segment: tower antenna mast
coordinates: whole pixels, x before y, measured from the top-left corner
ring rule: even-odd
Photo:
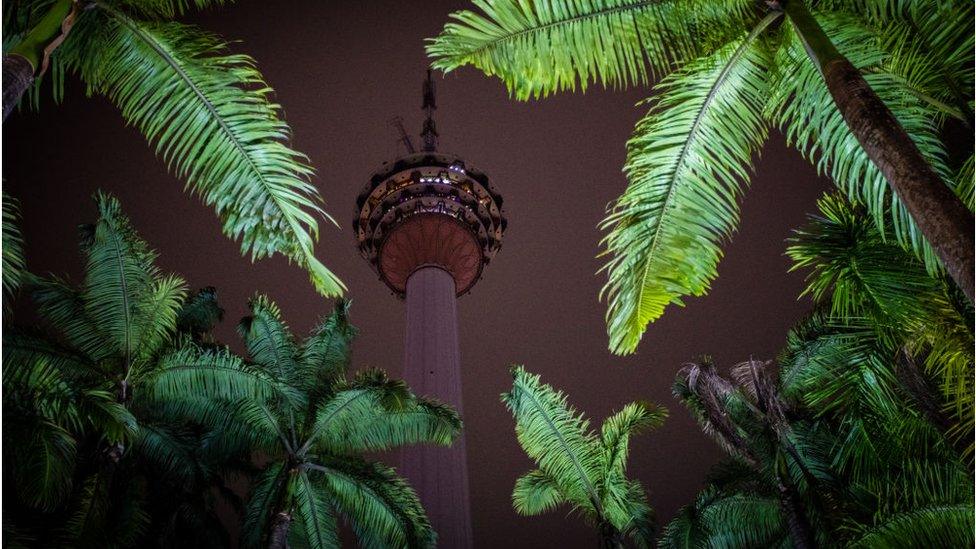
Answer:
[[[433,112],[436,108],[435,84],[432,78],[432,71],[428,68],[426,79],[423,86],[423,102],[422,107],[425,111],[426,116],[422,130],[423,152],[432,152],[436,151],[438,142],[438,135],[433,117]]]

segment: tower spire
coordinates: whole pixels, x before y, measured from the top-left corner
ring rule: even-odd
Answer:
[[[425,111],[426,117],[422,128],[423,152],[432,152],[436,151],[438,139],[438,134],[435,123],[433,119],[433,112],[436,108],[435,86],[432,77],[432,71],[428,68],[425,82],[423,85],[423,102],[422,107]]]

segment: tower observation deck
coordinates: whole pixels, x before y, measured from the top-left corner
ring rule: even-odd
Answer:
[[[416,393],[436,398],[455,407],[463,417],[456,301],[477,283],[485,267],[499,250],[507,223],[502,210],[502,199],[485,174],[466,165],[460,157],[436,151],[438,134],[431,114],[436,107],[433,82],[428,70],[423,105],[426,115],[422,133],[423,147],[418,153],[398,119],[394,119],[408,154],[383,164],[371,177],[357,199],[358,214],[353,223],[360,251],[394,294],[406,300],[407,317],[405,345],[404,378]],[[438,535],[439,548],[471,548],[472,540],[464,432],[451,448],[420,446],[403,449],[400,470],[416,490]]]

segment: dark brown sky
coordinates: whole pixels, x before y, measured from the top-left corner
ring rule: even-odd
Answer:
[[[764,151],[742,209],[742,227],[727,250],[711,293],[669,313],[650,327],[636,355],[620,358],[607,353],[603,318],[605,307],[596,297],[605,277],[598,275],[599,224],[607,203],[624,190],[624,143],[644,109],[634,106],[648,91],[605,92],[594,89],[584,96],[566,94],[531,103],[510,102],[502,84],[468,68],[439,81],[441,149],[459,154],[489,174],[504,197],[509,224],[503,248],[478,285],[458,304],[475,543],[479,547],[591,547],[595,537],[578,519],[561,512],[534,518],[519,518],[508,503],[514,479],[532,466],[517,446],[511,419],[497,396],[509,387],[508,363],[522,363],[571,395],[571,401],[598,421],[631,399],[649,399],[668,406],[673,414],[663,428],[634,440],[630,472],[645,484],[662,523],[699,491],[704,474],[720,453],[669,394],[672,377],[683,361],[708,353],[723,365],[750,357],[773,357],[784,342],[786,330],[810,307],[798,299],[803,275],[788,275],[784,241],[791,228],[801,224],[825,186],[813,169],[774,134]],[[324,227],[317,254],[349,285],[353,318],[362,333],[355,346],[354,363],[401,371],[404,304],[392,297],[357,253],[349,226],[357,193],[375,166],[401,152],[387,120],[401,114],[412,132],[420,129],[420,84],[426,64],[422,39],[436,34],[450,12],[467,6],[465,2],[267,2],[249,0],[193,18],[203,27],[243,42],[234,47],[255,56],[294,130],[294,146],[309,155],[319,173],[314,181],[343,228]],[[212,212],[187,195],[135,130],[125,127],[117,110],[102,98],[85,99],[81,85],[73,81],[63,106],[45,105],[40,114],[16,113],[3,125],[4,188],[22,200],[29,261],[35,272],[78,275],[81,268],[75,226],[94,217],[90,196],[98,187],[116,194],[144,238],[161,253],[160,266],[183,275],[193,287],[216,285],[227,314],[218,337],[237,346],[234,327],[254,291],[270,293],[298,333],[305,333],[331,305],[315,295],[303,272],[279,259],[251,264],[221,232]]]

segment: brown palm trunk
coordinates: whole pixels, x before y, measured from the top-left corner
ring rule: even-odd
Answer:
[[[873,91],[856,67],[840,54],[801,0],[781,0],[780,4],[793,24],[811,59],[818,67],[827,87],[846,123],[873,163],[877,166],[939,258],[949,274],[970,300],[974,302],[974,246],[974,218],[972,213],[931,168],[916,145],[881,99]]]
[[[271,533],[270,533],[268,545],[269,549],[288,549],[288,544],[287,540],[292,518],[289,513],[283,511],[276,514],[273,520]]]
[[[2,82],[3,88],[2,97],[3,121],[18,103],[37,75],[42,75],[46,70],[49,56],[63,41],[73,25],[78,6],[71,0],[56,0],[17,45],[3,56]]]
[[[18,103],[23,95],[33,82],[35,69],[32,64],[24,57],[15,53],[3,55],[2,68],[2,83],[3,87],[2,98],[3,120],[5,120],[9,114]]]

